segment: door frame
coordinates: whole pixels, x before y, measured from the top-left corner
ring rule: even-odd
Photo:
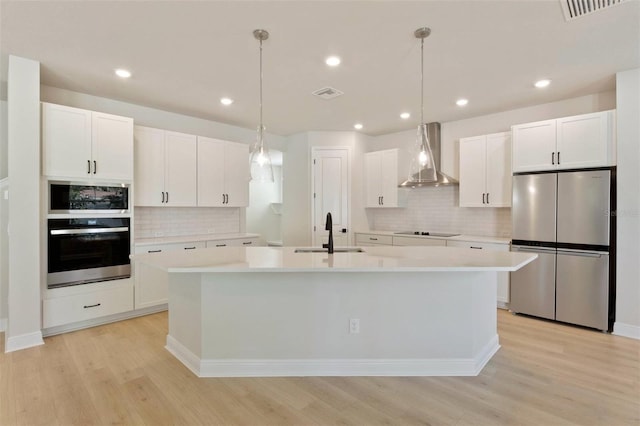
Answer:
[[[315,173],[313,169],[314,165],[314,160],[317,154],[323,151],[338,150],[345,150],[347,154],[347,208],[348,212],[347,219],[347,245],[352,245],[353,238],[352,240],[353,233],[351,228],[352,218],[352,167],[353,151],[352,147],[339,145],[341,146],[311,146],[309,162],[311,175],[310,184],[310,199],[311,221],[309,230],[311,237],[312,246],[316,246],[316,234],[313,228],[316,221],[314,190],[315,188]]]

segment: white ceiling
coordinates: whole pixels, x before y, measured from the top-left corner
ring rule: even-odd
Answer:
[[[425,120],[445,122],[614,89],[616,71],[640,67],[640,1],[633,0],[566,23],[558,0],[462,1],[194,1],[0,1],[0,39],[3,63],[2,78],[6,82],[6,55],[12,54],[40,61],[43,84],[255,129],[258,121],[258,44],[251,32],[259,27],[270,31],[270,38],[264,42],[264,122],[269,133],[285,135],[312,130],[352,130],[355,122],[364,123],[363,133],[374,135],[410,129],[419,123],[420,91],[420,41],[413,36],[414,29],[427,25],[433,32],[425,41]],[[311,92],[328,85],[346,93],[329,101],[311,96]],[[133,77],[125,82],[112,73],[119,66],[132,70]],[[323,61],[330,54],[340,55],[343,64],[329,69]],[[533,89],[532,82],[541,78],[552,78],[552,85],[544,90]],[[223,108],[218,99],[226,95],[236,100],[232,106]],[[454,104],[458,97],[468,97],[470,103],[462,109]],[[409,121],[398,118],[403,110],[413,113]]]

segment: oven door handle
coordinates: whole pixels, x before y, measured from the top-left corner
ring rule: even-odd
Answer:
[[[128,232],[130,228],[126,227],[112,227],[108,228],[96,228],[74,229],[59,229],[51,230],[50,233],[52,235],[69,235],[92,234],[112,233],[123,232]]]

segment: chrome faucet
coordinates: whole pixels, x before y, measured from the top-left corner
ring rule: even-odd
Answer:
[[[322,245],[323,248],[327,248],[328,249],[328,253],[330,254],[334,253],[334,243],[333,239],[332,222],[332,217],[330,212],[328,212],[326,218],[326,223],[325,230],[329,230],[329,234],[328,243]]]

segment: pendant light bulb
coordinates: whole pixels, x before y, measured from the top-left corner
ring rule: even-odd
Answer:
[[[263,81],[262,64],[262,42],[268,39],[269,34],[266,30],[256,29],[253,33],[254,36],[260,43],[259,69],[260,73],[260,98],[259,109],[260,113],[256,141],[251,149],[250,158],[250,164],[251,180],[259,182],[274,182],[273,169],[269,151],[264,141],[264,135],[265,127],[263,124],[262,102],[263,98],[262,79]]]

